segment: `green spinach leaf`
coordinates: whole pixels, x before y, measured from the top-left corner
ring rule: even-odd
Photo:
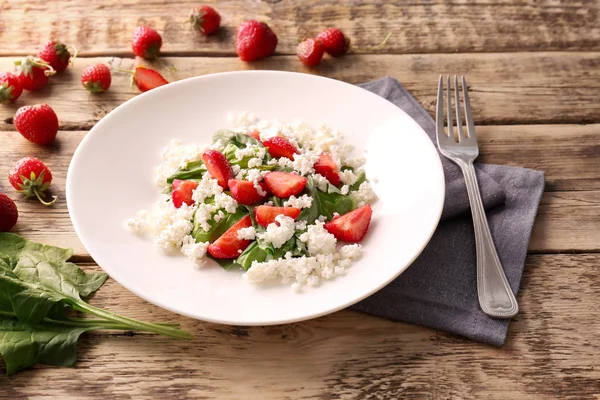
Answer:
[[[239,206],[234,214],[225,213],[225,216],[218,222],[214,222],[214,217],[210,220],[211,228],[207,231],[202,228],[202,227],[194,217],[194,227],[192,231],[192,235],[196,240],[196,242],[212,242],[216,240],[232,226],[242,218],[248,214],[248,210],[243,206]]]
[[[198,180],[202,179],[202,176],[207,170],[202,160],[188,162],[185,166],[176,170],[173,174],[168,177],[166,182],[169,184],[169,187],[175,179],[184,180]],[[167,194],[170,193],[170,188],[169,191]]]

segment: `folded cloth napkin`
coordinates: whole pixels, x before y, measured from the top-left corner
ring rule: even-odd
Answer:
[[[441,221],[430,242],[414,263],[394,281],[373,295],[353,306],[352,309],[392,319],[418,324],[464,336],[468,338],[498,346],[503,345],[506,338],[509,321],[490,318],[480,310],[477,294],[475,242],[471,214],[464,180],[460,169],[453,163],[440,155],[444,169],[446,184],[446,197]],[[495,165],[476,164],[477,176],[493,239],[508,280],[514,293],[518,292],[523,271],[531,231],[544,187],[544,172],[520,168]],[[435,122],[419,103],[394,78],[386,77],[360,86],[389,100],[415,119],[435,143]]]

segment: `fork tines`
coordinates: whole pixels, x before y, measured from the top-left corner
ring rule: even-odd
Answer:
[[[436,116],[438,143],[442,143],[449,144],[459,142],[476,142],[476,137],[474,125],[472,117],[468,91],[465,77],[461,75],[463,98],[464,96],[464,106],[465,118],[467,125],[467,136],[463,130],[462,117],[462,113],[460,109],[460,102],[458,76],[454,75],[454,100],[456,112],[456,125],[454,124],[452,115],[453,111],[451,90],[452,91],[450,75],[446,75],[446,90],[447,132],[444,129],[444,115],[443,84],[444,76],[440,74],[438,86],[438,94],[436,112]],[[456,126],[457,136],[454,135],[454,127]]]

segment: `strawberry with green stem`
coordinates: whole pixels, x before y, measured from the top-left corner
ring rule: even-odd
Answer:
[[[8,177],[11,184],[18,192],[23,194],[27,198],[35,197],[43,204],[47,206],[51,205],[57,200],[57,196],[52,196],[52,200],[48,202],[43,198],[50,185],[52,180],[52,174],[48,167],[41,161],[34,157],[26,157],[21,159],[10,169]]]
[[[201,6],[193,8],[190,16],[186,23],[191,23],[193,28],[197,31],[205,35],[209,35],[215,32],[219,28],[221,21],[221,17],[217,11],[213,8],[207,5],[201,5]]]
[[[165,85],[169,83],[159,72],[149,68],[141,66],[137,66],[134,70],[127,70],[113,67],[112,69],[116,71],[127,73],[132,75],[132,82],[137,86],[140,91],[145,92],[160,86]]]
[[[155,30],[148,26],[138,26],[133,30],[132,49],[135,55],[149,60],[153,60],[157,58],[162,46],[162,36]]]
[[[8,72],[0,73],[0,103],[5,104],[13,103],[19,98],[22,93],[23,89],[19,80],[14,74]]]
[[[109,68],[104,64],[97,63],[87,67],[83,72],[81,76],[81,82],[85,89],[92,93],[101,93],[107,91],[111,84],[111,72]]]
[[[50,64],[38,58],[27,56],[26,58],[15,62],[16,70],[16,75],[22,88],[25,90],[32,91],[38,90],[45,86],[48,82],[49,77],[55,74],[56,72]]]
[[[50,40],[44,44],[38,53],[38,57],[46,62],[58,73],[64,71],[68,66],[73,64],[73,60],[76,58],[77,50],[73,47],[70,48],[63,43],[54,40]]]

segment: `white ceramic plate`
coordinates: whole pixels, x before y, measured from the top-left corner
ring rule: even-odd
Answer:
[[[105,117],[87,134],[74,155],[67,175],[67,205],[77,234],[95,261],[115,280],[144,299],[161,307],[193,318],[220,323],[242,325],[262,325],[286,323],[317,317],[349,306],[377,291],[402,273],[422,251],[438,224],[444,199],[444,179],[440,160],[432,142],[413,119],[385,99],[350,84],[312,75],[271,71],[247,71],[209,75],[179,81],[140,95],[120,106]],[[249,111],[263,119],[304,120],[314,125],[324,123],[341,130],[360,155],[365,151],[367,175],[379,178],[374,187],[380,199],[375,203],[372,225],[364,243],[366,254],[343,276],[297,294],[286,285],[256,286],[242,279],[240,271],[224,271],[215,263],[199,271],[183,256],[165,256],[154,248],[151,240],[137,237],[124,228],[124,220],[149,207],[158,199],[160,190],[153,181],[161,150],[175,137],[186,143],[209,143],[215,130],[229,126],[227,113]]]

